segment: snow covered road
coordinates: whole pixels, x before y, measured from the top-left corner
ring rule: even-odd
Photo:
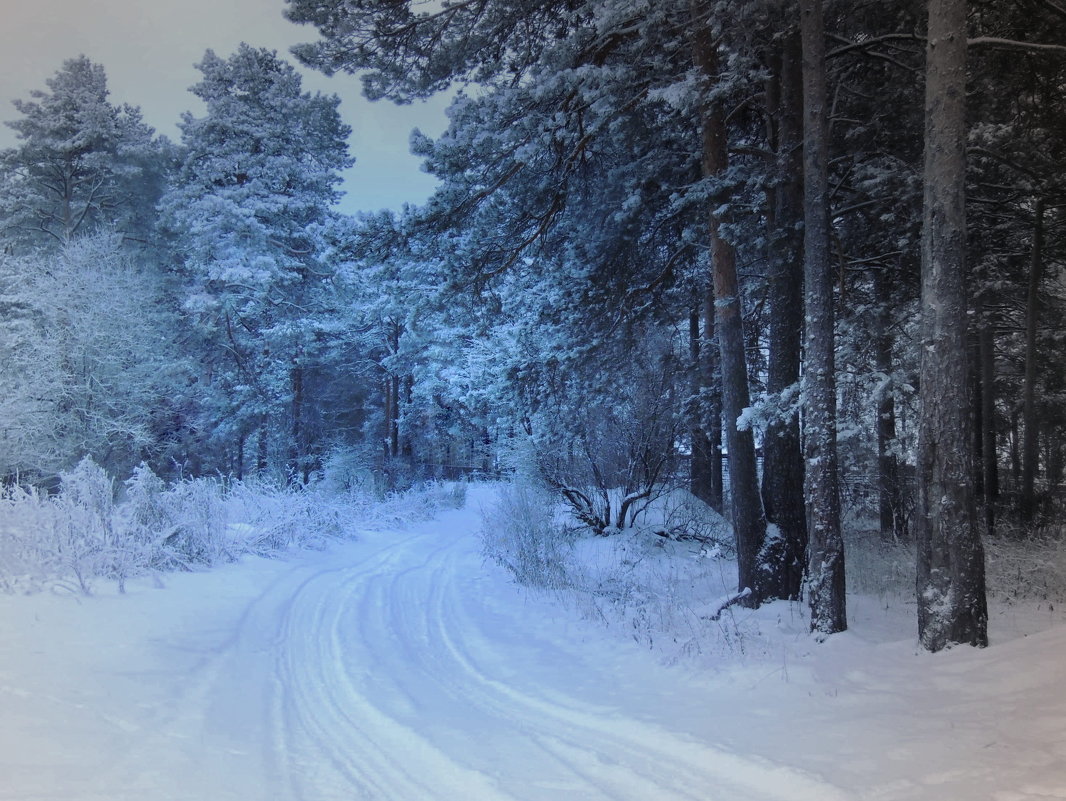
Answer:
[[[704,799],[713,797],[761,799],[791,798],[826,799],[825,788],[795,775],[783,777],[765,767],[671,735],[666,729],[624,717],[616,710],[592,706],[568,695],[566,686],[536,683],[530,671],[544,659],[566,672],[591,670],[588,664],[575,664],[549,642],[526,641],[524,621],[490,609],[470,536],[456,536],[454,514],[419,535],[394,544],[342,570],[323,570],[303,580],[279,610],[264,596],[277,626],[244,628],[239,637],[253,652],[273,648],[274,718],[262,750],[282,769],[281,784],[293,798],[442,799]],[[611,675],[600,675],[596,681],[610,683]]]
[[[990,685],[1015,674],[1013,660],[988,670],[966,654],[935,672],[904,646],[878,650],[846,637],[822,647],[832,659],[794,668],[791,676],[735,681],[735,673],[714,678],[659,664],[653,655],[515,588],[502,571],[483,563],[474,532],[481,526],[476,501],[439,518],[282,561],[250,560],[206,573],[167,577],[167,589],[135,586],[129,596],[105,595],[83,601],[47,596],[1,599],[0,635],[0,799],[73,801],[270,800],[471,801],[835,801],[842,799],[1060,798],[1056,760],[1066,756],[1060,703],[1042,709],[1044,751],[1030,748],[1018,771],[1044,778],[1031,796],[1003,767],[1018,764],[1008,730],[987,731],[1010,705],[983,705],[976,714],[945,682],[955,675],[977,675]],[[912,713],[943,703],[952,720],[937,716],[909,729]],[[1060,687],[1061,671],[1032,682],[1033,687]],[[854,671],[855,653],[880,661]],[[929,682],[906,687],[923,669]],[[1022,791],[995,793],[996,783]],[[1060,634],[1047,650],[1066,643]]]
[[[0,745],[0,799],[371,799],[377,801],[545,799],[682,800],[732,799],[829,801],[840,796],[824,784],[795,771],[731,753],[670,730],[666,721],[639,719],[623,712],[619,693],[639,680],[632,669],[615,676],[616,660],[600,664],[528,617],[547,608],[519,598],[500,572],[485,569],[474,536],[480,521],[473,506],[399,533],[377,536],[284,563],[259,562],[226,568],[238,586],[219,591],[210,574],[139,596],[91,599],[74,611],[103,612],[83,618],[92,630],[68,631],[58,621],[59,599],[49,599],[58,641],[48,643],[55,653],[23,654],[38,686],[15,688],[0,681],[5,710]],[[124,630],[106,631],[107,614]],[[63,661],[85,672],[72,676]],[[649,657],[645,669],[659,668]]]

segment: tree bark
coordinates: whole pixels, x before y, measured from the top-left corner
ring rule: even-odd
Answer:
[[[723,490],[720,391],[716,377],[714,300],[712,291],[709,287],[702,295],[699,306],[690,314],[690,350],[694,369],[693,391],[695,407],[691,430],[693,451],[690,475],[691,492],[721,514],[723,505]]]
[[[916,520],[918,629],[922,647],[934,652],[954,643],[987,646],[987,616],[983,551],[977,525],[974,496],[966,344],[967,333],[965,275],[966,228],[965,199],[966,0],[929,0],[925,112],[925,152],[922,246],[922,289],[918,491]]]
[[[293,481],[298,475],[305,486],[309,480],[309,469],[306,458],[305,435],[303,427],[304,405],[304,374],[299,353],[293,360],[290,376],[292,390],[291,453],[290,473]]]
[[[721,235],[721,220],[713,210],[708,219],[711,248],[716,323],[722,379],[722,410],[729,459],[731,508],[737,549],[739,590],[750,589],[752,593],[743,600],[746,605],[757,606],[765,599],[767,575],[761,560],[766,528],[758,484],[753,434],[750,429],[741,431],[736,424],[740,414],[750,403],[741,300],[734,247]],[[705,177],[719,177],[728,167],[727,133],[723,111],[717,103],[707,99],[701,112],[702,166]],[[719,66],[718,54],[705,20],[700,20],[693,41],[694,62],[710,88],[718,80]]]
[[[246,431],[241,431],[238,437],[237,445],[236,462],[235,472],[237,481],[243,481],[244,477],[245,447],[247,436]]]
[[[703,329],[702,366],[704,373],[704,386],[709,388],[707,419],[705,425],[705,432],[708,438],[710,461],[710,505],[717,512],[724,513],[724,486],[722,440],[722,405],[721,384],[719,376],[718,344],[717,340],[715,302],[713,287],[708,286],[704,293],[702,308]]]
[[[1036,508],[1035,480],[1038,468],[1039,421],[1036,400],[1037,362],[1037,337],[1039,314],[1039,291],[1043,276],[1044,201],[1039,197],[1034,204],[1034,227],[1026,309],[1026,344],[1024,374],[1022,420],[1022,464],[1021,513],[1024,522],[1029,523],[1034,519]]]
[[[264,477],[268,468],[268,444],[267,423],[265,418],[260,420],[257,432],[257,444],[256,469],[258,477]]]
[[[843,540],[841,533],[837,444],[833,293],[833,276],[830,254],[828,192],[828,107],[825,68],[824,20],[821,0],[801,0],[800,8],[803,57],[804,117],[804,240],[806,324],[803,394],[804,398],[806,477],[805,485],[809,537],[807,580],[812,630],[826,636],[847,629]]]
[[[994,532],[996,508],[999,494],[999,487],[995,407],[995,344],[992,320],[987,314],[978,332],[979,361],[982,379],[981,383],[982,457],[982,480],[985,531],[989,536]]]
[[[968,350],[970,385],[971,392],[970,399],[974,455],[974,493],[979,505],[983,503],[984,493],[983,452],[984,447],[983,424],[983,378],[980,357],[980,342],[977,330],[971,330],[968,336]]]
[[[690,469],[690,490],[693,495],[708,504],[712,506],[711,443],[706,431],[704,392],[706,385],[703,364],[702,334],[700,328],[700,310],[698,306],[690,310],[689,323],[689,340],[692,377],[692,396],[689,425],[691,446]]]
[[[776,152],[777,183],[769,193],[768,222],[778,255],[770,261],[768,295],[770,310],[767,392],[778,395],[799,383],[803,313],[803,256],[800,226],[802,219],[802,53],[798,32],[792,31],[779,43],[766,93],[771,144]],[[767,425],[763,445],[762,498],[767,519],[776,525],[780,536],[768,541],[766,559],[771,575],[768,592],[771,596],[796,600],[801,593],[807,546],[807,528],[804,501],[804,464],[797,412],[783,419],[775,418]]]
[[[396,457],[400,455],[399,421],[400,417],[400,379],[396,376],[390,376],[388,390],[390,394],[390,401],[392,413],[390,423],[389,433],[390,455]]]
[[[392,443],[392,433],[394,426],[395,411],[393,402],[392,381],[392,376],[385,372],[382,378],[382,384],[384,412],[383,453],[386,462],[395,454]]]
[[[905,541],[908,537],[898,459],[895,452],[897,433],[895,404],[891,386],[887,384],[877,402],[876,430],[878,450],[878,483],[880,530],[882,539],[891,542]],[[894,369],[890,317],[889,280],[883,269],[877,269],[873,277],[876,302],[878,306],[876,314],[875,351],[876,369],[886,377],[891,376]]]

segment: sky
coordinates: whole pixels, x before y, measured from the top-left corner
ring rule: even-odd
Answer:
[[[203,113],[198,100],[188,90],[201,76],[194,66],[208,48],[225,58],[242,42],[275,50],[295,64],[288,49],[294,44],[317,39],[316,29],[291,23],[283,18],[284,0],[0,0],[0,120],[9,121],[19,116],[10,101],[29,97],[31,90],[47,88],[45,82],[69,58],[82,54],[106,67],[112,102],[140,106],[146,122],[176,142],[181,137],[176,126],[182,112]],[[443,98],[407,106],[367,101],[361,95],[359,78],[343,74],[332,78],[301,68],[305,90],[337,94],[342,98],[340,112],[352,129],[350,148],[357,162],[345,175],[343,212],[400,207],[406,202],[418,203],[426,199],[434,186],[434,179],[420,170],[420,160],[408,152],[410,130],[417,127],[431,136],[439,134],[446,124]],[[12,130],[0,127],[0,147],[10,147],[16,142]]]

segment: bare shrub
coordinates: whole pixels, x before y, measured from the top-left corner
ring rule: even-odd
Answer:
[[[915,579],[916,559],[913,545],[886,541],[876,529],[865,528],[845,530],[845,546],[847,562],[846,580],[848,593],[875,597],[883,602],[900,599],[913,599],[915,591]]]
[[[203,568],[247,554],[266,556],[295,549],[324,547],[330,540],[354,536],[356,526],[395,525],[431,517],[442,509],[460,506],[465,502],[466,484],[434,482],[380,500],[371,488],[348,487],[344,491],[254,483],[229,482],[215,478],[195,478],[168,485],[144,465],[136,468],[124,485],[123,501],[115,503],[113,480],[88,458],[63,477],[59,493],[54,497],[16,486],[0,489],[0,592],[34,591],[49,587],[90,594],[96,579],[114,579],[122,592],[128,578],[154,572]]]
[[[735,566],[724,557],[730,547],[731,532],[726,521],[684,490],[666,494],[652,504],[630,526],[610,537],[596,536],[585,526],[575,525],[555,493],[531,480],[501,487],[498,503],[483,512],[482,549],[488,558],[505,568],[518,583],[537,591],[549,591],[560,605],[662,654],[667,661],[715,650],[742,651],[754,648],[758,622],[720,614],[735,579]]]
[[[1010,601],[1021,599],[1050,601],[1061,603],[1066,602],[1066,539],[1059,536],[1036,536],[1021,540],[1010,537],[989,538],[985,542],[986,566],[986,579],[989,596]]]
[[[555,513],[556,502],[553,493],[530,482],[504,485],[500,489],[496,503],[483,511],[481,538],[484,555],[509,571],[517,582],[526,586],[542,588],[561,588],[567,584],[567,555],[572,546],[572,535],[559,521]]]
[[[84,458],[73,471],[61,474],[62,484],[60,492],[53,502],[55,513],[53,528],[54,543],[61,562],[75,578],[82,592],[89,595],[92,578],[102,576],[118,579],[121,589],[133,566],[119,547],[118,535],[114,527],[114,489],[112,480],[103,469],[88,458]]]
[[[25,488],[16,485],[3,488],[0,492],[0,589],[6,592],[29,592],[39,590],[53,577],[66,574],[54,534],[56,511],[49,498],[35,487]]]

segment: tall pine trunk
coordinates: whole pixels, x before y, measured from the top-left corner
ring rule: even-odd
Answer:
[[[691,399],[689,413],[689,426],[691,446],[690,469],[690,490],[693,495],[709,505],[713,505],[711,471],[711,444],[706,429],[704,394],[706,389],[703,366],[704,353],[700,323],[700,310],[697,306],[691,309],[689,317],[689,338],[691,369]]]
[[[899,461],[895,452],[897,436],[895,404],[891,385],[885,387],[877,402],[876,432],[878,451],[878,483],[880,528],[882,540],[897,542],[908,539]],[[893,340],[890,328],[890,305],[889,280],[883,267],[874,271],[873,279],[877,309],[876,313],[875,350],[876,369],[887,377],[893,374]]]
[[[830,262],[828,196],[828,112],[825,66],[824,20],[821,0],[801,0],[800,7],[803,54],[804,121],[804,240],[806,324],[803,394],[806,468],[805,490],[807,505],[809,542],[807,568],[807,581],[812,630],[827,635],[847,628],[843,540],[841,535],[837,453],[835,365],[834,360],[833,276]]]
[[[803,315],[803,257],[800,224],[802,220],[802,92],[801,45],[798,32],[793,30],[779,42],[766,92],[771,142],[776,152],[776,185],[769,192],[768,219],[771,237],[775,237],[777,256],[770,261],[768,296],[770,310],[767,391],[778,395],[799,382]],[[767,561],[771,574],[769,592],[773,597],[797,599],[801,591],[806,559],[807,529],[804,502],[804,464],[797,412],[768,423],[763,441],[762,497],[767,521],[777,525],[779,537],[767,540]]]
[[[1039,197],[1034,204],[1034,225],[1026,308],[1026,344],[1024,374],[1022,417],[1022,468],[1021,511],[1023,520],[1028,523],[1034,519],[1036,508],[1035,482],[1038,466],[1039,422],[1036,399],[1037,365],[1037,338],[1039,311],[1039,291],[1043,275],[1044,201]]]
[[[979,361],[981,376],[981,426],[982,444],[981,451],[983,504],[985,533],[990,535],[994,532],[996,509],[999,492],[996,425],[995,414],[995,346],[993,323],[994,321],[987,309],[978,334]]]
[[[268,437],[266,416],[262,416],[260,420],[257,431],[256,466],[256,471],[259,478],[265,477],[268,467]]]
[[[704,385],[710,388],[708,403],[706,428],[710,449],[710,477],[711,483],[710,504],[715,511],[722,513],[724,509],[724,485],[722,439],[722,400],[716,324],[715,301],[713,287],[708,286],[704,293],[702,308],[703,330],[702,365],[704,372]]]
[[[296,481],[298,475],[302,484],[306,485],[309,481],[309,466],[307,458],[306,433],[304,426],[304,373],[301,361],[302,355],[299,351],[293,359],[290,378],[292,392],[290,460],[290,480]]]
[[[721,368],[722,411],[729,461],[731,506],[738,561],[738,591],[751,591],[743,603],[756,607],[766,596],[766,572],[761,561],[766,528],[759,491],[753,433],[749,430],[738,430],[737,421],[741,413],[750,403],[741,299],[734,247],[722,236],[720,218],[712,211],[708,219],[710,236],[716,324]],[[710,178],[722,175],[728,167],[727,133],[723,111],[717,103],[706,100],[701,114],[703,174]],[[707,93],[718,80],[719,64],[717,49],[711,38],[708,21],[697,14],[693,48],[694,61],[707,84]]]
[[[721,514],[723,507],[722,437],[721,430],[721,398],[717,370],[714,299],[713,290],[708,287],[702,294],[699,307],[693,310],[690,320],[691,351],[694,362],[694,394],[697,405],[692,432],[693,440],[692,468],[690,485],[692,493]]]
[[[917,595],[919,636],[923,647],[934,652],[954,643],[987,645],[987,617],[983,551],[977,525],[973,483],[973,454],[969,402],[965,274],[966,226],[965,203],[965,149],[966,30],[967,0],[929,0],[925,112],[925,152],[922,251],[922,290],[920,396],[918,467],[918,505],[915,523],[917,546]]]

